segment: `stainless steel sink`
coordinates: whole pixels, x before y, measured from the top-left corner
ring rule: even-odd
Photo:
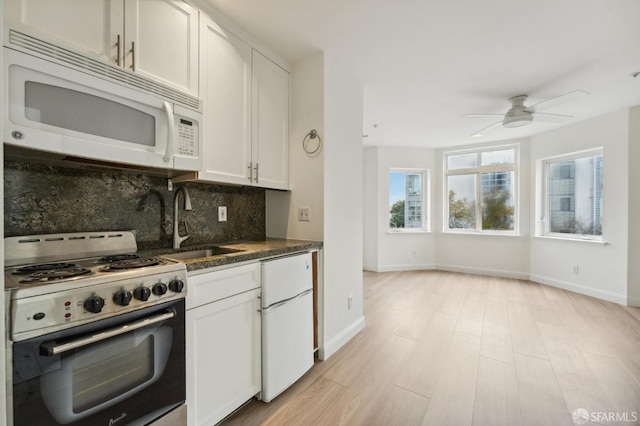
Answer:
[[[212,247],[183,251],[163,255],[161,256],[177,260],[187,260],[222,255],[236,253],[244,251],[245,250],[235,249],[224,247],[214,246]]]

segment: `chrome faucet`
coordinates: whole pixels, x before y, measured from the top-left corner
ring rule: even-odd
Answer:
[[[180,248],[181,243],[189,238],[187,225],[185,220],[183,221],[187,235],[181,237],[179,234],[179,222],[178,218],[179,208],[178,199],[181,192],[183,193],[184,201],[184,211],[191,211],[192,207],[189,195],[187,190],[185,186],[176,187],[176,191],[174,196],[174,200],[173,235],[173,248]]]

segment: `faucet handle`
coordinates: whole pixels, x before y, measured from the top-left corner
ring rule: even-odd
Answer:
[[[185,229],[186,234],[189,234],[189,231],[188,226],[186,220],[183,219],[183,222]]]

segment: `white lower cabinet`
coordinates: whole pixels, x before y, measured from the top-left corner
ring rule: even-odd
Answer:
[[[187,389],[188,425],[199,425],[213,426],[259,392],[261,388],[261,365],[260,262],[192,276],[188,278],[186,325]]]

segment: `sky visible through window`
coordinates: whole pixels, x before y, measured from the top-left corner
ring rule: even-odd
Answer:
[[[406,173],[402,172],[391,172],[389,179],[389,206],[391,206],[396,202],[400,200],[405,200],[405,181]]]

